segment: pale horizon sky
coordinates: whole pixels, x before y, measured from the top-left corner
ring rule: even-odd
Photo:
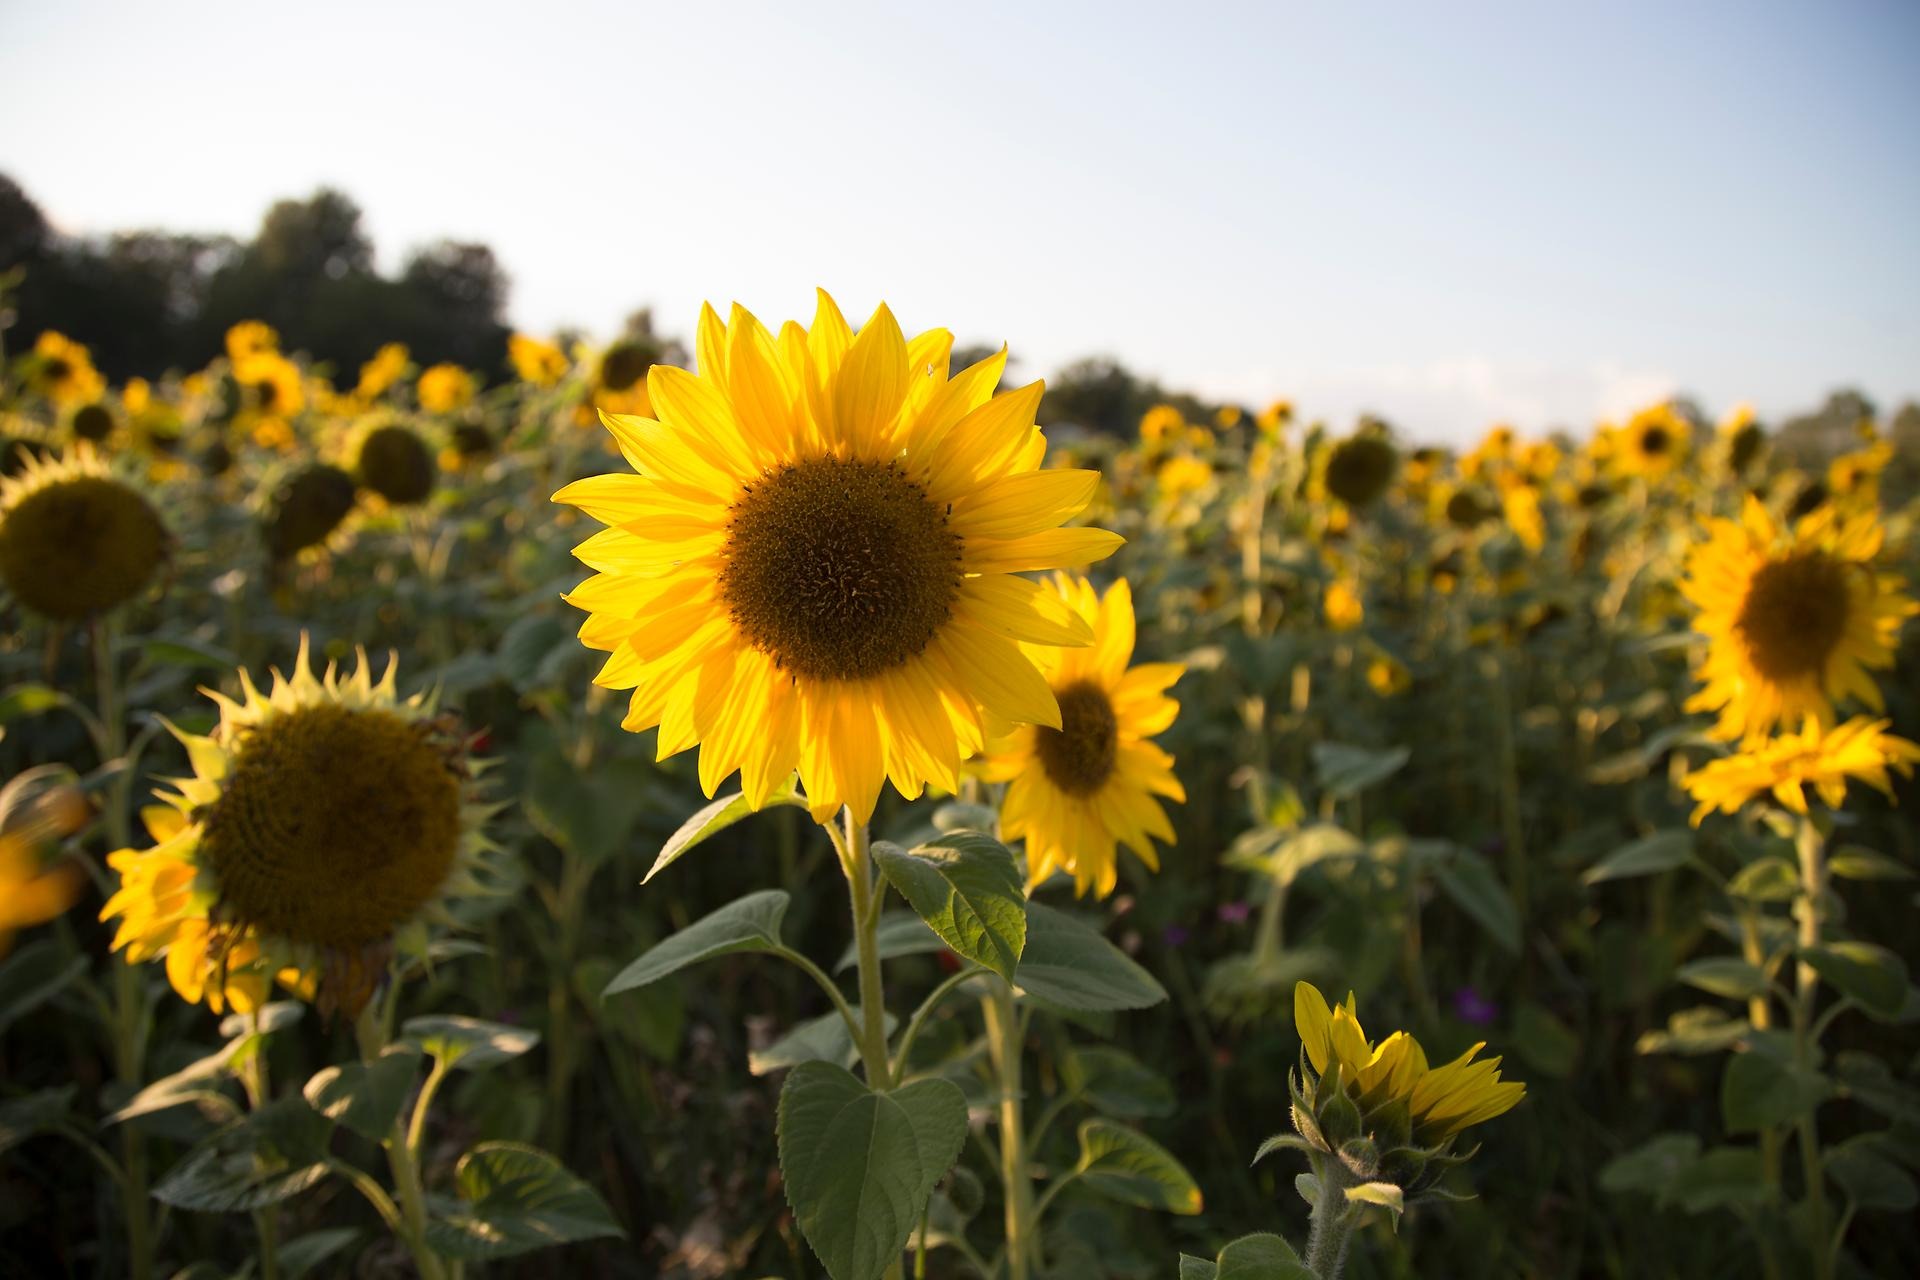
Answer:
[[[1008,341],[1026,379],[1088,354],[1111,354],[1171,387],[1258,405],[1280,395],[1342,427],[1361,411],[1381,413],[1415,440],[1467,441],[1495,422],[1576,429],[1679,390],[1717,414],[1744,400],[1776,419],[1853,385],[1887,409],[1920,394],[1920,6],[1906,0],[1789,4],[1142,5],[981,3],[948,7],[598,4],[49,4],[0,0],[0,165],[69,233],[152,227],[249,235],[270,201],[332,184],[354,196],[388,269],[412,247],[443,236],[489,242],[511,276],[510,321],[535,333],[570,324],[607,336],[633,308],[651,306],[665,331],[690,337],[700,300],[741,301],[767,321],[808,316],[816,283],[861,317],[884,297],[909,329],[945,325],[964,343]]]

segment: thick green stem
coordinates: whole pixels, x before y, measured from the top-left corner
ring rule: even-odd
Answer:
[[[427,1243],[425,1198],[417,1162],[409,1145],[409,1134],[398,1117],[384,1143],[399,1211],[402,1241],[406,1244],[423,1280],[445,1280],[446,1273],[440,1259]],[[357,1024],[359,1044],[363,1061],[369,1064],[376,1062],[387,1045],[388,1032],[381,1006],[385,1002],[375,999],[363,1010]]]
[[[991,1061],[998,1089],[1000,1169],[1004,1192],[1007,1273],[1010,1280],[1027,1280],[1032,1273],[1036,1223],[1034,1215],[1032,1182],[1028,1172],[1022,1109],[1022,1042],[1012,989],[1003,981],[993,981],[993,990],[982,1002]]]
[[[866,825],[855,821],[850,809],[845,811],[846,867],[850,885],[858,967],[861,1031],[858,1048],[870,1087],[881,1091],[892,1087],[877,936],[877,930],[881,893],[875,883],[869,849],[869,834]]]
[[[1834,1256],[1827,1246],[1830,1219],[1815,1111],[1811,1104],[1802,1110],[1796,1123],[1809,1213],[1809,1239],[1816,1280],[1832,1280]],[[1824,837],[1812,817],[1802,817],[1796,839],[1802,891],[1795,907],[1798,923],[1798,942],[1803,952],[1820,943],[1827,878]],[[1816,1049],[1814,1030],[1819,974],[1802,958],[1797,964],[1793,1022],[1796,1068],[1804,1074],[1813,1071]]]
[[[245,1052],[245,1060],[240,1078],[251,1112],[258,1112],[270,1099],[270,1088],[266,1050],[257,1008],[249,1015],[250,1031],[255,1041]],[[253,1216],[260,1248],[261,1280],[280,1280],[277,1208],[269,1205],[254,1211]]]
[[[1270,872],[1267,891],[1257,924],[1253,952],[1256,962],[1264,964],[1277,959],[1282,949],[1282,926],[1287,890],[1285,884]]]
[[[1310,1233],[1304,1262],[1319,1280],[1337,1280],[1341,1275],[1357,1217],[1354,1207],[1346,1200],[1345,1191],[1351,1182],[1344,1167],[1336,1160],[1315,1155],[1314,1162],[1318,1190],[1310,1217]]]

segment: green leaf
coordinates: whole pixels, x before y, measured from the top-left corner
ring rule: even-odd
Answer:
[[[1519,954],[1521,943],[1519,915],[1510,893],[1488,861],[1476,853],[1463,849],[1437,864],[1435,875],[1440,886],[1459,907],[1475,920],[1500,947],[1511,954]]]
[[[759,1076],[813,1061],[827,1061],[843,1067],[850,1067],[858,1055],[857,1046],[844,1018],[836,1010],[800,1023],[768,1046],[749,1055],[749,1073]],[[897,1018],[887,1013],[884,1023],[889,1037],[897,1025]],[[852,1006],[856,1019],[862,1015],[859,1006]]]
[[[1317,1280],[1286,1239],[1267,1233],[1260,1233],[1242,1237],[1231,1242],[1221,1250],[1213,1275],[1215,1280]]]
[[[66,1085],[12,1098],[0,1103],[0,1155],[32,1137],[68,1119],[76,1086]]]
[[[1817,1071],[1794,1064],[1789,1058],[1760,1048],[1733,1055],[1722,1076],[1721,1109],[1726,1130],[1733,1134],[1753,1132],[1790,1122],[1828,1097],[1833,1090],[1829,1081]]]
[[[921,846],[910,853],[884,841],[873,843],[871,853],[886,877],[928,925],[958,954],[983,966],[1011,982],[1025,942],[1027,930],[1027,902],[1019,869],[1011,852],[996,839],[976,832],[953,832]]]
[[[1390,1210],[1396,1221],[1404,1212],[1404,1193],[1398,1185],[1387,1182],[1367,1182],[1344,1188],[1344,1195],[1347,1202],[1370,1204]]]
[[[1799,877],[1797,867],[1788,859],[1778,855],[1767,855],[1742,867],[1729,882],[1728,892],[1738,897],[1755,902],[1789,902],[1799,890]]]
[[[298,1097],[288,1096],[270,1103],[214,1135],[174,1166],[152,1192],[153,1197],[176,1208],[204,1212],[230,1213],[258,1209],[293,1197],[326,1177],[327,1140],[333,1126]]]
[[[1842,1188],[1848,1198],[1861,1209],[1905,1213],[1910,1213],[1920,1205],[1920,1190],[1913,1179],[1885,1150],[1891,1139],[1889,1134],[1861,1134],[1831,1148],[1823,1155],[1827,1174]]]
[[[1179,1258],[1178,1280],[1217,1280],[1218,1272],[1216,1263],[1182,1253]]]
[[[0,693],[0,724],[25,716],[36,715],[63,704],[67,699],[55,689],[40,683],[27,683],[13,686]]]
[[[585,774],[559,750],[548,748],[535,756],[523,799],[526,815],[541,834],[587,863],[599,864],[628,851],[640,820],[652,798],[648,784],[654,776],[652,765],[630,758],[606,761]]]
[[[722,907],[654,946],[633,962],[609,984],[604,994],[608,996],[654,983],[690,965],[727,954],[770,951],[780,947],[780,928],[790,899],[783,890],[764,890],[751,893]]]
[[[947,949],[947,944],[914,913],[903,911],[886,911],[881,914],[875,930],[879,959],[885,960],[907,955],[937,953]],[[857,943],[849,943],[836,963],[836,972],[855,967],[858,961]]]
[[[1162,1117],[1174,1113],[1176,1102],[1172,1086],[1164,1077],[1124,1051],[1108,1047],[1073,1047],[1061,1066],[1064,1082],[1078,1097],[1103,1114],[1128,1118]]]
[[[220,1049],[143,1088],[117,1110],[103,1118],[102,1125],[108,1126],[182,1105],[194,1104],[206,1119],[218,1123],[240,1117],[240,1109],[232,1099],[212,1088],[231,1071],[233,1060],[251,1043],[251,1037],[241,1036],[230,1040]]]
[[[1293,1133],[1282,1132],[1264,1139],[1249,1164],[1256,1165],[1270,1154],[1280,1150],[1293,1150],[1310,1155],[1319,1149],[1302,1137]]]
[[[89,967],[86,955],[69,954],[59,940],[50,937],[40,939],[21,947],[0,964],[0,1033],[4,1033],[12,1023],[48,1000],[81,975]]]
[[[405,1043],[457,1070],[482,1070],[524,1054],[538,1044],[540,1037],[537,1031],[456,1015],[409,1018],[402,1026]]]
[[[833,1280],[877,1280],[899,1257],[935,1186],[957,1158],[968,1128],[964,1096],[952,1082],[928,1078],[885,1093],[871,1090],[843,1068],[821,1061],[796,1066],[785,1081],[779,1104],[778,1148],[788,1201],[809,1244]]]
[[[1828,859],[1828,869],[1832,875],[1844,878],[1864,880],[1911,879],[1916,873],[1904,864],[1880,853],[1857,846],[1848,845],[1836,850]]]
[[[665,843],[642,883],[649,881],[696,846],[743,819],[753,812],[742,792],[713,801],[689,818]],[[768,796],[767,807],[784,805],[805,808],[807,803],[791,779]]]
[[[1764,1175],[1759,1151],[1751,1148],[1720,1148],[1708,1152],[1676,1173],[1669,1188],[1668,1199],[1689,1213],[1704,1213],[1717,1208],[1752,1209],[1765,1204],[1770,1194]]]
[[[565,646],[570,652],[573,648],[571,630],[559,618],[549,614],[533,613],[518,617],[502,634],[496,657],[499,672],[521,693],[526,693],[538,684],[548,657],[555,649]]]
[[[175,637],[152,637],[142,642],[142,652],[147,659],[160,664],[199,669],[210,669],[230,673],[242,665],[238,657],[229,651],[211,644]]]
[[[1664,1202],[1676,1178],[1698,1159],[1701,1145],[1698,1135],[1676,1132],[1659,1135],[1633,1150],[1611,1160],[1600,1170],[1598,1181],[1602,1189],[1613,1194],[1642,1193]]]
[[[1685,865],[1692,860],[1693,834],[1686,829],[1670,829],[1653,833],[1617,848],[1587,870],[1581,880],[1588,886],[1612,880],[1656,874]]]
[[[360,1236],[359,1231],[353,1228],[332,1228],[312,1231],[287,1241],[278,1248],[276,1257],[281,1273],[290,1280],[298,1280],[351,1244]]]
[[[1324,791],[1337,798],[1346,798],[1386,779],[1403,767],[1411,757],[1410,749],[1403,746],[1380,751],[1334,742],[1315,742],[1310,750],[1318,781]]]
[[[376,1143],[388,1139],[416,1078],[422,1050],[408,1043],[389,1045],[372,1064],[355,1062],[324,1068],[309,1079],[302,1092],[307,1101],[319,1113]]]
[[[1100,1119],[1089,1119],[1079,1127],[1080,1156],[1076,1169],[1079,1181],[1107,1197],[1126,1204],[1187,1215],[1198,1214],[1203,1206],[1202,1194],[1189,1173],[1173,1154],[1138,1131]]]
[[[1016,987],[1044,1002],[1070,1010],[1088,1012],[1144,1008],[1168,999],[1165,991],[1155,979],[1094,929],[1070,916],[1036,901],[1029,903],[1026,944],[1014,980]]]
[[[263,1005],[253,1012],[245,1014],[236,1013],[225,1016],[220,1025],[220,1034],[227,1039],[250,1034],[270,1035],[297,1024],[304,1015],[305,1005],[298,1001],[274,1001]]]
[[[485,1142],[466,1153],[457,1166],[455,1179],[459,1198],[434,1197],[425,1235],[430,1246],[443,1257],[472,1261],[504,1258],[567,1243],[626,1235],[599,1194],[544,1151],[514,1142]]]
[[[1908,982],[1905,964],[1897,954],[1867,942],[1841,941],[1801,949],[1800,958],[1833,986],[1871,1012],[1885,1018],[1897,1016],[1906,1000]]]
[[[1732,957],[1712,957],[1691,962],[1678,968],[1675,975],[1679,980],[1712,994],[1732,999],[1744,1000],[1767,994],[1768,982],[1762,970],[1747,961]]]
[[[1579,1037],[1557,1017],[1538,1003],[1525,1002],[1516,1009],[1513,1031],[1515,1049],[1526,1063],[1538,1073],[1556,1078],[1564,1078],[1571,1074],[1578,1057]]]
[[[991,834],[998,828],[998,812],[991,806],[959,801],[951,801],[937,808],[932,817],[932,825],[943,833],[970,831]]]
[[[1718,1006],[1697,1006],[1672,1013],[1665,1030],[1651,1030],[1643,1034],[1636,1043],[1636,1052],[1643,1053],[1670,1052],[1688,1055],[1725,1051],[1750,1034],[1753,1029],[1747,1019],[1734,1017]]]

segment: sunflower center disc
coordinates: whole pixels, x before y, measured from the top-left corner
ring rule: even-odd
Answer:
[[[390,712],[321,705],[277,715],[245,735],[204,825],[203,852],[218,881],[221,910],[262,932],[317,946],[348,949],[379,942],[434,898],[454,865],[459,840],[461,787],[425,728]]]
[[[1641,436],[1640,443],[1642,451],[1649,456],[1662,456],[1667,453],[1672,443],[1668,430],[1663,427],[1656,426],[1647,428]]]
[[[1844,564],[1822,552],[1810,552],[1768,564],[1755,573],[1736,624],[1744,638],[1752,664],[1768,679],[1777,680],[1819,673],[1846,631],[1850,598]]]
[[[944,514],[896,465],[818,458],[787,466],[751,486],[732,507],[719,588],[735,623],[747,640],[793,676],[842,680],[863,679],[900,666],[923,652],[949,617],[961,580],[960,541]]]
[[[45,617],[69,620],[83,618],[114,607],[140,593],[166,557],[166,532],[153,508],[136,491],[108,477],[85,475],[62,480],[25,495],[0,524],[0,575],[21,602]]]
[[[1057,730],[1044,726],[1037,727],[1037,753],[1048,778],[1061,790],[1073,795],[1088,795],[1098,790],[1114,770],[1117,751],[1117,721],[1106,693],[1092,682],[1079,682],[1057,693],[1063,728]]]

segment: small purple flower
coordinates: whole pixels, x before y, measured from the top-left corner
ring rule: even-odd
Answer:
[[[1453,994],[1452,1003],[1455,1016],[1464,1022],[1477,1027],[1489,1026],[1496,1021],[1499,1015],[1499,1008],[1492,999],[1470,986],[1457,989]]]
[[[1236,901],[1221,904],[1217,910],[1218,919],[1223,923],[1232,924],[1243,924],[1250,918],[1252,911],[1252,904],[1246,901]]]
[[[1168,947],[1175,948],[1183,947],[1191,939],[1191,933],[1189,929],[1180,925],[1168,925],[1163,931],[1163,941]]]

